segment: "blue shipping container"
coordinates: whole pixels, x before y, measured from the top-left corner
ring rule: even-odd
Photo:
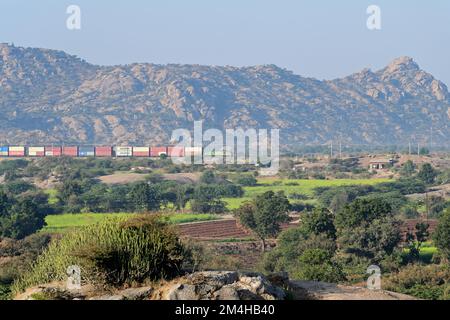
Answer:
[[[8,156],[9,154],[9,147],[5,146],[7,147],[2,146],[1,148],[0,146],[0,156]]]
[[[79,156],[82,157],[94,157],[95,155],[95,148],[93,147],[79,147]]]

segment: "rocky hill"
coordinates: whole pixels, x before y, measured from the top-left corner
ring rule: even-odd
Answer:
[[[423,70],[410,58],[404,57],[395,60],[385,68],[378,71],[364,70],[342,79],[323,81],[299,76],[273,65],[238,68],[225,66],[131,64],[120,66],[96,66],[60,51],[18,47],[0,43],[0,143],[18,144],[65,143],[93,144],[150,143],[168,143],[173,130],[179,128],[192,129],[194,120],[204,119],[205,127],[224,128],[248,127],[281,129],[282,141],[286,147],[298,144],[322,144],[340,140],[344,143],[359,144],[396,144],[414,142],[428,143],[432,132],[434,144],[448,145],[450,141],[450,95],[445,85]]]

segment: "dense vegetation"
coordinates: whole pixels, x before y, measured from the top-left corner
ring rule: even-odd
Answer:
[[[111,219],[98,224],[86,227],[68,234],[60,241],[51,243],[50,245],[38,259],[30,272],[25,273],[14,286],[14,290],[17,292],[34,285],[56,281],[64,281],[67,277],[67,266],[78,266],[82,269],[82,281],[104,286],[119,286],[124,284],[141,283],[147,280],[167,279],[180,272],[186,253],[175,233],[163,222],[155,216],[138,216],[131,219]]]
[[[392,168],[400,179],[333,179],[314,172],[294,171],[292,160],[282,163],[281,178],[260,178],[254,168],[246,166],[218,166],[214,171],[196,166],[190,167],[174,166],[169,160],[134,160],[49,158],[45,159],[0,161],[0,172],[4,180],[0,185],[0,297],[9,295],[13,281],[17,292],[30,285],[66,278],[66,265],[79,264],[83,267],[85,280],[101,285],[119,286],[171,277],[187,265],[195,269],[240,268],[236,255],[223,255],[200,243],[181,244],[169,224],[211,220],[224,213],[233,213],[242,225],[253,233],[252,241],[260,239],[263,256],[259,266],[265,272],[288,271],[291,278],[332,282],[357,283],[365,281],[368,265],[380,265],[388,289],[424,298],[449,299],[450,203],[445,194],[424,196],[428,189],[450,182],[448,170],[439,171],[427,164],[420,166],[408,161],[400,168]],[[358,169],[355,159],[333,159],[325,171],[360,177],[366,175]],[[436,231],[431,235],[426,219],[403,235],[400,231],[405,219],[421,219],[423,217],[440,219]],[[139,180],[116,184],[103,183],[99,177],[119,173],[137,173]],[[180,172],[195,173],[196,181],[169,181],[163,175]],[[298,227],[282,231],[281,225],[290,221],[293,216],[301,222]],[[269,240],[279,237],[276,248],[267,245]],[[51,243],[46,231],[57,235]],[[135,213],[145,213],[145,218]]]

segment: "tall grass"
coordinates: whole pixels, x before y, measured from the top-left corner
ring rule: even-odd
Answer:
[[[13,284],[13,292],[17,294],[29,287],[56,281],[65,281],[67,277],[67,267],[76,265],[81,268],[82,282],[103,286],[112,286],[171,277],[179,271],[184,258],[185,251],[174,231],[157,216],[138,216],[132,219],[120,218],[112,218],[67,234],[61,240],[51,243],[47,250],[37,259],[30,271]]]

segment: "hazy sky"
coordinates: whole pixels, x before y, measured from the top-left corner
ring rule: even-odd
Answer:
[[[307,0],[124,0],[0,0],[0,42],[13,42],[18,46],[42,47],[63,50],[97,64],[122,64],[136,62],[169,63],[189,63],[215,65],[236,65],[276,64],[305,76],[330,79],[350,74],[368,66],[374,69],[383,67],[396,57],[406,55],[413,57],[422,67],[450,85],[450,0],[417,1],[411,0]],[[66,7],[72,4],[79,5],[82,11],[82,30],[70,32],[66,27]],[[366,26],[366,8],[372,4],[380,6],[382,15],[382,31],[369,31]]]

